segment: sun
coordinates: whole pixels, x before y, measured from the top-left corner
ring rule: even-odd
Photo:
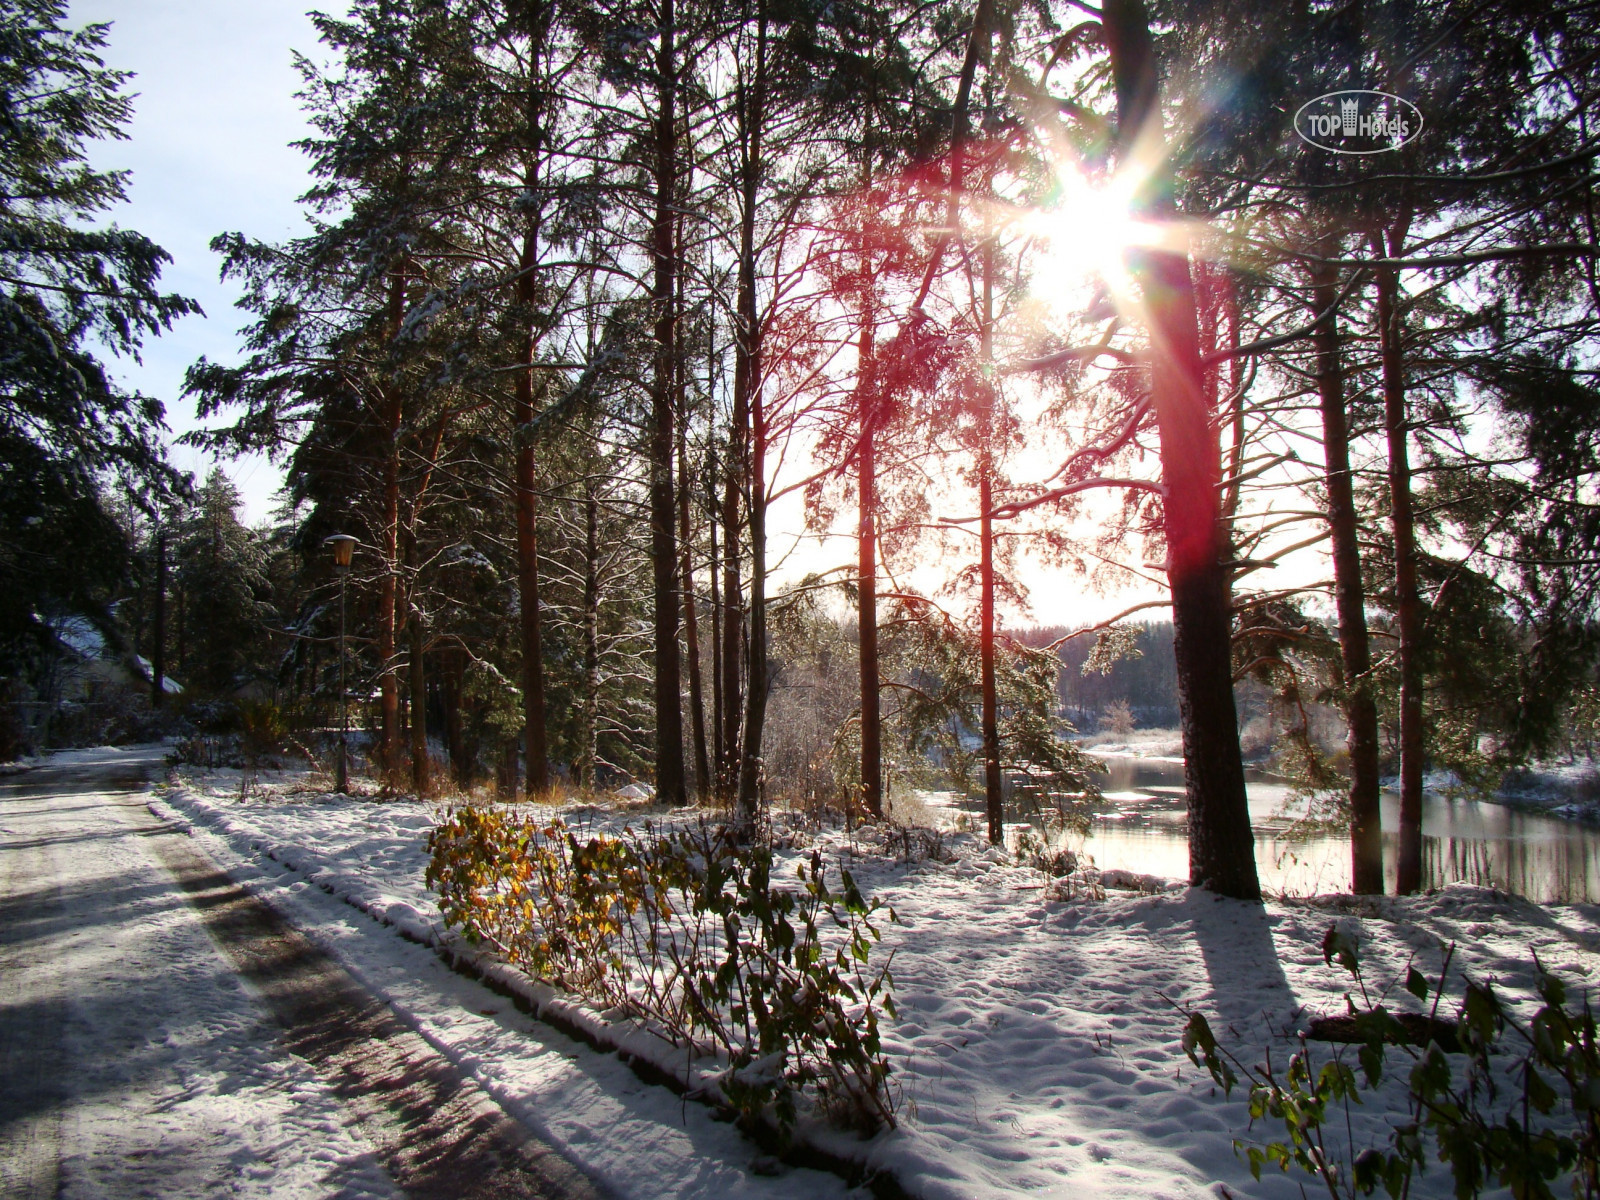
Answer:
[[[1056,172],[1055,186],[1046,201],[1030,211],[1023,221],[1025,232],[1034,239],[1039,255],[1031,289],[1039,300],[1063,307],[1081,308],[1087,296],[1103,286],[1118,309],[1126,314],[1138,309],[1139,297],[1128,263],[1129,251],[1139,248],[1163,248],[1183,250],[1184,232],[1180,222],[1156,220],[1139,213],[1138,198],[1150,179],[1151,170],[1134,155],[1123,169],[1108,178],[1094,179],[1075,162],[1063,163]]]

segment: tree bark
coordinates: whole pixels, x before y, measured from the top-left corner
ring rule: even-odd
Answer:
[[[380,579],[377,648],[380,677],[380,765],[386,788],[399,763],[400,726],[398,681],[396,673],[398,604],[397,589],[399,558],[399,435],[404,411],[400,389],[390,380],[383,389],[384,417],[382,572]],[[397,270],[391,274],[387,313],[391,346],[398,337],[404,313],[404,275]]]
[[[763,784],[762,744],[765,713],[770,681],[766,611],[766,507],[764,465],[766,449],[766,429],[761,391],[756,387],[751,394],[752,431],[750,523],[751,562],[749,673],[739,778],[738,803],[741,820],[752,822],[759,813]]]
[[[1383,890],[1378,723],[1371,683],[1371,660],[1359,547],[1359,533],[1349,455],[1349,433],[1337,312],[1338,269],[1319,265],[1313,267],[1312,311],[1327,314],[1313,332],[1323,432],[1329,524],[1343,676],[1350,777],[1349,789],[1353,893],[1381,894]],[[1335,257],[1336,246],[1323,246],[1320,257]]]
[[[537,297],[534,275],[537,261],[538,239],[536,228],[524,232],[519,264],[520,271],[517,284],[518,319],[522,340],[520,360],[514,387],[514,423],[517,547],[520,628],[522,647],[522,677],[526,786],[530,796],[545,792],[549,786],[543,668],[537,530],[536,453],[531,428],[533,417],[533,378],[536,348],[532,314]],[[530,190],[537,178],[530,174]]]
[[[720,735],[724,759],[718,767],[718,790],[721,803],[732,805],[736,795],[742,706],[742,662],[743,612],[740,563],[741,494],[747,484],[749,456],[749,416],[748,399],[749,357],[746,338],[741,332],[735,339],[734,389],[728,453],[725,469],[722,522],[724,541],[722,556],[721,677],[722,726]]]
[[[993,447],[996,394],[989,371],[992,362],[993,286],[993,237],[986,235],[983,250],[983,279],[980,336],[980,367],[982,395],[979,460],[980,516],[980,616],[981,733],[985,775],[985,807],[989,839],[994,846],[1004,844],[1003,801],[996,679],[996,647],[993,506]]]
[[[580,733],[579,774],[581,786],[592,790],[596,785],[596,766],[598,755],[599,623],[600,587],[599,572],[600,550],[598,532],[598,501],[593,473],[585,476],[584,510],[585,514],[584,597],[583,641],[585,685],[582,700],[582,727]]]
[[[677,159],[675,12],[672,0],[663,0],[657,57],[658,101],[655,135],[655,209],[653,225],[653,283],[655,359],[651,390],[652,407],[650,508],[654,591],[654,700],[656,731],[656,788],[658,800],[671,805],[686,805],[681,698],[681,661],[678,641],[680,604],[675,530],[673,385],[677,347],[675,311],[676,244],[674,208]]]
[[[418,601],[418,591],[421,584],[416,573],[416,530],[406,530],[405,547],[406,571],[411,577],[410,594],[406,595],[406,634],[410,635],[406,664],[410,677],[406,682],[411,698],[411,791],[424,798],[432,789],[427,751],[427,628],[422,619],[422,605]]]
[[[1422,623],[1421,602],[1418,585],[1416,537],[1408,445],[1409,435],[1403,357],[1404,321],[1398,305],[1399,290],[1397,270],[1380,267],[1376,273],[1388,463],[1388,480],[1395,559],[1395,611],[1399,637],[1400,692],[1400,803],[1396,893],[1409,895],[1422,887],[1422,847],[1421,830],[1424,745],[1423,690],[1419,645]],[[1389,233],[1388,257],[1400,257],[1410,220],[1403,217]],[[1382,253],[1383,241],[1379,237],[1374,247]]]
[[[748,89],[741,88],[739,103],[741,150],[741,218],[737,289],[735,391],[744,396],[750,420],[750,438],[747,476],[751,566],[748,671],[737,793],[740,819],[752,822],[758,814],[762,785],[762,747],[769,678],[766,611],[765,482],[766,427],[761,386],[761,332],[755,293],[756,246],[755,221],[759,183],[762,173],[762,137],[765,115],[766,53],[767,19],[764,4],[757,15],[755,57]]]
[[[691,491],[686,440],[680,420],[678,443],[679,469],[678,496],[680,559],[680,575],[683,599],[684,641],[688,664],[692,739],[697,799],[702,802],[709,796],[711,784],[707,745],[697,612],[692,555],[692,533],[690,521],[690,501]]]
[[[710,599],[712,663],[711,760],[713,771],[713,793],[720,797],[722,789],[719,781],[725,773],[725,754],[723,738],[724,710],[722,662],[722,599],[720,573],[722,568],[718,542],[719,514],[715,483],[717,476],[713,458],[708,512]]]
[[[153,608],[153,640],[151,650],[151,705],[158,708],[163,705],[165,692],[163,684],[165,673],[167,547],[166,542],[166,530],[162,528],[157,530],[154,541],[155,557]]]
[[[1224,560],[1229,541],[1220,512],[1220,442],[1204,400],[1204,374],[1199,352],[1195,292],[1187,255],[1160,247],[1127,251],[1129,270],[1141,287],[1149,327],[1152,395],[1159,434],[1163,487],[1163,521],[1167,544],[1184,749],[1190,852],[1190,882],[1228,896],[1252,900],[1260,898],[1232,685],[1230,582]],[[1105,0],[1102,24],[1117,94],[1118,149],[1125,158],[1136,141],[1145,149],[1160,141],[1159,78],[1143,0]],[[1159,168],[1141,202],[1147,215],[1170,221],[1174,215],[1170,169]]]
[[[869,411],[864,413],[858,462],[858,608],[860,672],[861,798],[866,811],[875,817],[883,816],[883,784],[881,758],[881,718],[880,673],[876,592],[876,466],[874,417],[869,399]],[[863,360],[870,351],[870,328],[864,324],[861,337]]]
[[[431,775],[427,741],[426,673],[425,668],[426,631],[419,607],[413,599],[408,621],[409,631],[409,679],[411,727],[410,746],[412,789],[419,798],[427,797],[431,790]]]

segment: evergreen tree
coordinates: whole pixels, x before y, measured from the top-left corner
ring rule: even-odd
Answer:
[[[153,398],[126,393],[110,379],[97,353],[129,353],[198,305],[157,289],[166,252],[136,232],[93,224],[125,197],[126,172],[92,170],[85,157],[86,142],[123,137],[131,112],[126,73],[106,68],[99,56],[110,30],[105,24],[69,30],[65,0],[0,1],[0,460],[7,464],[0,486],[0,571],[8,581],[0,605],[0,671],[12,672],[44,635],[43,621],[56,612],[84,613],[106,624],[106,604],[127,566],[128,544],[106,508],[102,487],[114,476],[141,496],[155,496],[178,488],[161,450],[163,407]]]

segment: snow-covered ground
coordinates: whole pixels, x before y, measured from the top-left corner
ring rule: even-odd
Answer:
[[[1111,891],[1104,900],[1053,900],[1043,875],[961,833],[946,838],[955,861],[906,864],[880,849],[873,831],[823,829],[810,838],[831,859],[845,859],[864,888],[897,909],[901,923],[887,928],[901,1015],[885,1036],[905,1105],[900,1130],[846,1148],[929,1200],[1017,1195],[1195,1197],[1229,1191],[1239,1197],[1299,1197],[1302,1179],[1272,1174],[1255,1183],[1231,1146],[1249,1122],[1241,1094],[1225,1100],[1181,1055],[1179,1004],[1204,1010],[1245,1062],[1288,1059],[1295,1029],[1317,1012],[1342,1012],[1343,975],[1323,965],[1320,940],[1335,919],[1360,935],[1370,979],[1394,979],[1414,954],[1423,971],[1436,971],[1445,941],[1457,943],[1457,965],[1516,994],[1532,984],[1530,950],[1579,988],[1600,968],[1600,908],[1538,906],[1465,886],[1407,900],[1330,898],[1248,905],[1181,888],[1152,895]],[[430,938],[443,932],[423,881],[425,836],[437,813],[427,804],[296,793],[292,778],[273,782],[241,801],[237,773],[220,771],[183,778],[155,804],[192,824],[208,852],[274,898],[408,1014],[432,1043],[475,1074],[500,1101],[627,1196],[841,1194],[839,1181],[800,1171],[769,1181],[747,1173],[755,1149],[702,1111],[518,1014],[478,985],[443,972],[433,955],[396,933]],[[1435,1165],[1414,1195],[1449,1195],[1449,1173]],[[621,823],[623,811],[589,808],[567,814],[600,827]]]
[[[0,1081],[0,1195],[129,1200],[135,1197],[399,1197],[342,1105],[306,1063],[284,1050],[277,1029],[243,982],[223,963],[202,922],[151,858],[138,828],[121,814],[141,797],[82,786],[45,799],[16,788],[0,805],[0,1015]],[[51,766],[159,767],[160,751],[103,749],[58,756]]]

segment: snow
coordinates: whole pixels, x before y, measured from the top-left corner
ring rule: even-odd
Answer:
[[[946,832],[942,845],[953,861],[904,863],[879,830],[796,827],[794,855],[819,847],[831,862],[845,861],[864,890],[894,907],[901,921],[885,928],[901,1017],[884,1034],[903,1102],[901,1128],[864,1143],[838,1133],[822,1139],[830,1150],[892,1172],[909,1191],[932,1200],[982,1197],[1199,1196],[1294,1197],[1309,1179],[1272,1173],[1254,1182],[1231,1142],[1247,1134],[1248,1114],[1241,1092],[1226,1100],[1180,1053],[1181,1006],[1199,1008],[1244,1062],[1286,1061],[1310,1015],[1343,1011],[1346,975],[1322,963],[1321,939],[1336,919],[1360,937],[1370,980],[1398,978],[1413,955],[1424,972],[1437,971],[1444,943],[1457,942],[1456,965],[1516,996],[1532,989],[1531,951],[1580,989],[1600,966],[1600,908],[1540,906],[1463,885],[1409,899],[1325,897],[1247,905],[1146,876],[1109,876],[1105,900],[1060,900],[1044,875],[966,833]],[[164,807],[192,821],[210,852],[263,889],[389,996],[435,1045],[476,1075],[496,1097],[626,1196],[844,1194],[838,1179],[795,1170],[773,1181],[745,1172],[756,1150],[699,1108],[639,1081],[620,1064],[511,1013],[503,1000],[448,972],[431,952],[398,936],[434,942],[445,935],[422,881],[431,806],[296,793],[292,779],[240,801],[236,772],[201,775],[166,794]],[[567,817],[602,829],[642,815],[590,805],[565,809]],[[1413,1195],[1449,1196],[1449,1172],[1434,1165]],[[1369,1106],[1359,1120],[1382,1121],[1382,1106]]]
[[[206,772],[206,790],[166,789],[150,799],[157,814],[188,825],[202,850],[291,919],[367,986],[384,997],[394,1011],[522,1123],[564,1152],[621,1198],[673,1200],[708,1197],[742,1200],[839,1200],[857,1194],[835,1175],[793,1168],[772,1179],[749,1171],[759,1151],[730,1126],[714,1120],[709,1110],[642,1081],[614,1055],[602,1054],[519,1012],[504,996],[453,971],[421,942],[443,931],[423,883],[424,840],[434,818],[432,808],[412,802],[287,793],[271,786],[240,801],[238,771]]]
[[[284,1051],[275,1025],[221,957],[195,910],[180,900],[118,808],[139,800],[74,793],[66,803],[7,797],[0,829],[0,860],[9,927],[0,932],[0,1012],[31,1034],[27,1044],[10,1046],[25,1057],[7,1086],[40,1103],[7,1111],[24,1129],[0,1127],[0,1193],[15,1182],[6,1150],[21,1144],[23,1193],[29,1168],[40,1168],[48,1181],[60,1152],[58,1195],[66,1200],[141,1197],[400,1197],[342,1106],[305,1063]],[[56,756],[51,765],[142,764],[159,756],[146,750],[89,750]]]

